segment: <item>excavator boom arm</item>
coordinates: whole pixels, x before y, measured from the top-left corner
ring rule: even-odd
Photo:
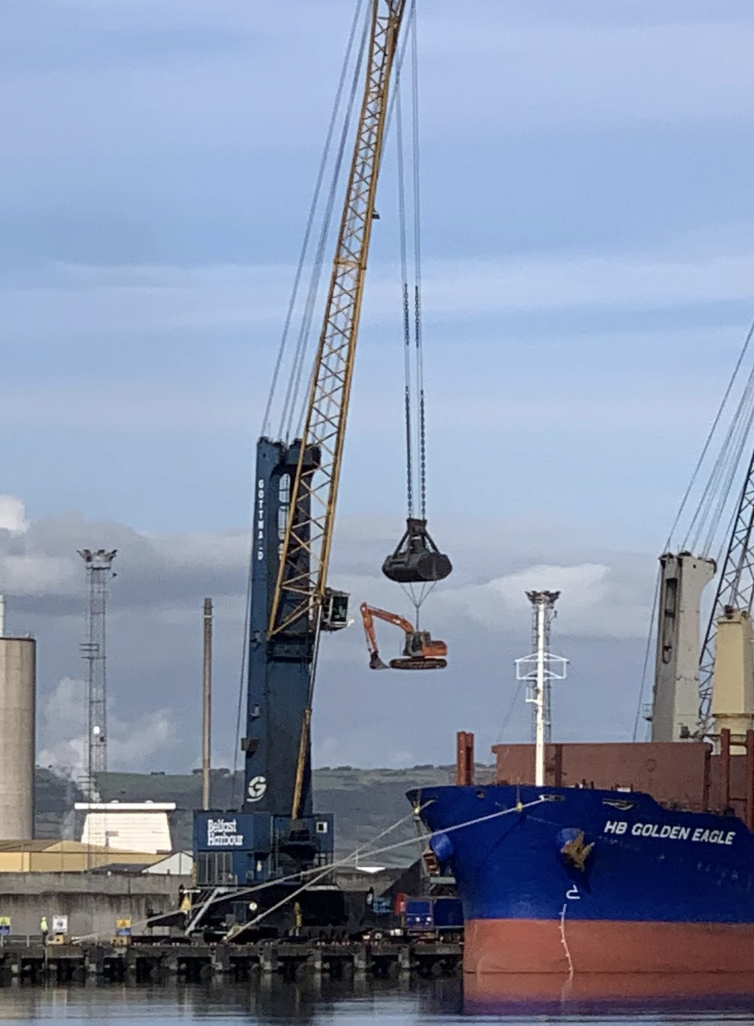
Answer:
[[[415,629],[414,625],[404,617],[399,614],[393,613],[364,603],[361,607],[362,617],[366,625],[367,617],[373,625],[373,619],[378,619],[386,622],[398,627],[408,634],[414,633]]]
[[[414,630],[413,625],[407,620],[399,615],[363,603],[360,608],[370,657],[370,669],[386,669],[387,666],[380,657],[377,637],[374,622],[376,618],[400,627],[408,637]]]

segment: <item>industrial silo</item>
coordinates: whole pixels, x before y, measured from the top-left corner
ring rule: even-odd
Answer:
[[[34,822],[35,717],[36,697],[36,643],[32,637],[6,637],[4,629],[4,602],[0,601],[0,840],[32,839]]]

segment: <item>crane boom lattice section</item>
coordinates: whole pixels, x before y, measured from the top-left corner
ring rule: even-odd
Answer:
[[[754,552],[752,548],[752,534],[754,530],[754,452],[749,463],[736,514],[734,524],[718,584],[715,598],[702,649],[700,661],[700,733],[707,734],[711,726],[711,709],[716,645],[719,620],[724,616],[727,608],[751,611],[754,603]]]
[[[322,332],[319,340],[299,459],[291,492],[289,512],[269,628],[270,638],[305,617],[317,621],[326,587],[354,361],[380,165],[387,117],[389,87],[406,0],[374,0],[373,4],[367,77]]]

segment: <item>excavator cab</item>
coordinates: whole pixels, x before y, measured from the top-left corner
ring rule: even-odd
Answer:
[[[395,659],[390,661],[390,668],[397,669],[438,669],[446,667],[447,646],[445,642],[433,639],[428,631],[406,632],[403,654],[402,658]]]
[[[452,572],[452,565],[448,556],[440,552],[427,530],[426,519],[408,518],[406,530],[394,552],[385,559],[382,568],[382,573],[392,581],[404,584],[415,584],[429,583],[445,579]]]
[[[413,624],[401,616],[364,603],[360,606],[370,657],[369,665],[371,669],[390,669],[412,670],[441,669],[447,667],[447,646],[444,641],[433,639],[428,631],[416,630]],[[404,644],[402,656],[385,663],[380,656],[374,623],[376,618],[400,627],[404,632]]]

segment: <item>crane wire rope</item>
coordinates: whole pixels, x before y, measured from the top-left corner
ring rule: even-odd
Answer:
[[[262,912],[247,924],[243,924],[235,933],[231,932],[226,939],[232,939],[245,930],[255,925],[264,918],[293,900],[306,889],[313,886],[331,873],[333,869],[338,867],[338,863],[334,865],[328,865],[323,870],[319,867],[315,867],[311,870],[305,870],[293,879],[304,877],[305,873],[309,875],[315,874],[293,893],[285,896],[282,900]],[[380,840],[408,821],[414,819],[416,814],[413,810],[382,830],[369,841],[359,845],[351,851],[349,855],[344,858],[349,862],[353,859],[354,865],[358,865],[358,859],[364,855],[374,854],[374,850],[364,850],[370,848]],[[287,878],[283,878],[275,883],[285,882]],[[426,807],[427,803],[418,810],[420,811]]]
[[[312,366],[305,391],[301,393],[301,380],[305,362],[304,358],[311,336],[311,326],[318,296],[321,273],[324,266],[324,254],[326,249],[343,158],[345,153],[361,68],[366,51],[369,33],[368,17],[364,25],[359,54],[353,76],[348,108],[341,137],[323,228],[320,239],[298,340],[292,373],[286,397],[285,412],[281,420],[280,435],[289,439],[302,436],[306,410],[304,397],[299,405],[299,395],[306,396],[312,391],[316,368]],[[398,77],[404,60],[407,42],[405,37],[396,60],[396,76]],[[395,94],[391,97],[388,111],[386,129],[389,129],[396,98]],[[409,17],[409,23],[415,15],[416,0],[412,0]],[[298,414],[294,437],[293,422],[297,410]]]
[[[279,379],[284,361],[304,271],[318,211],[323,186],[341,106],[359,24],[366,0],[358,0],[347,43],[317,175],[298,260],[291,294],[286,313],[262,423],[262,436],[268,430]],[[329,231],[329,220],[326,214],[322,231]],[[282,425],[285,419],[285,412],[281,418],[280,436],[282,437]]]
[[[646,686],[647,676],[649,666],[654,629],[660,592],[661,582],[660,572],[657,572],[654,595],[644,653],[642,671],[636,711],[632,736],[633,742],[637,741]]]
[[[503,809],[431,832],[422,839],[429,841],[437,835],[450,833],[509,815],[526,811],[543,803],[545,799],[539,795],[535,800]],[[327,868],[327,872],[349,866],[352,861],[364,854],[371,856],[381,855],[417,844],[417,837],[412,837],[380,848],[363,851],[366,844],[360,846],[348,855],[332,863]],[[237,896],[247,896],[284,883],[315,876],[322,873],[322,867],[318,866],[310,869],[243,888]],[[423,810],[433,803],[431,799],[383,831],[382,836]],[[92,933],[71,938],[75,944],[87,939],[102,937],[103,933]],[[149,920],[145,919],[135,923],[133,927],[147,924]],[[295,894],[290,894],[286,900],[292,900]],[[313,886],[311,879],[306,886]],[[227,900],[227,894],[219,897]]]
[[[367,0],[358,0],[350,29],[320,162],[293,284],[264,413],[261,432],[264,437],[269,427],[272,409],[287,348],[305,265],[313,232],[342,102],[360,23]],[[280,416],[279,437],[285,439],[285,424],[290,425],[289,407],[296,402],[291,385],[295,377],[297,391],[310,328],[339,179],[368,35],[368,18],[365,18],[354,69],[341,133],[305,305],[293,360],[293,373],[289,381]],[[253,541],[249,551],[242,657],[239,683],[233,765],[232,805],[235,806],[239,749],[242,726],[243,702],[248,660],[253,552]]]
[[[334,862],[324,870],[320,866],[289,876],[265,882],[243,890],[245,895],[306,876],[315,878],[309,880],[301,887],[286,897],[284,901],[260,913],[255,920],[242,926],[242,930],[249,928],[284,904],[293,900],[296,896],[333,870],[347,866],[362,854],[373,856],[386,854],[410,846],[417,845],[417,837],[407,839],[363,852],[364,844],[343,858]],[[421,839],[427,841],[438,835],[445,835],[515,813],[521,813],[546,801],[542,795],[527,803],[517,802],[515,805],[428,833]],[[381,832],[371,843],[390,831],[410,817],[406,816]],[[412,818],[431,804],[432,799],[420,806],[410,814]]]
[[[407,514],[410,519],[414,516],[413,479],[412,400],[411,375],[411,352],[412,340],[408,272],[404,146],[400,72],[396,80],[396,127],[400,254],[404,349],[404,405],[407,491]]]
[[[246,681],[248,656],[249,652],[251,608],[252,576],[253,544],[252,538],[249,559],[249,571],[247,577],[246,598],[244,619],[243,642],[243,648],[239,683],[234,751],[231,791],[231,809],[236,807],[236,795],[238,764],[238,758],[240,750],[244,694]]]
[[[750,372],[702,493],[679,548],[682,551],[694,551],[704,537],[703,556],[708,556],[718,532],[729,498],[754,417],[754,366]],[[690,479],[667,537],[664,552],[671,550],[675,533],[681,521],[721,423],[754,336],[754,321],[750,326]],[[657,610],[661,585],[661,571],[658,571],[650,620],[648,629],[634,725],[633,738],[637,737],[646,687],[652,641],[655,635]],[[716,561],[718,568],[738,512],[734,505],[728,520],[727,530],[721,535]],[[706,640],[702,652],[706,649]]]
[[[665,547],[666,551],[670,550],[675,532],[680,522],[716,432],[738,375],[754,331],[754,324],[752,324],[724,394],[685,492],[673,523],[669,532]],[[687,546],[689,536],[694,526],[694,520],[692,520],[683,543],[683,548]]]
[[[325,265],[325,255],[329,239],[333,213],[352,121],[362,68],[367,49],[370,25],[368,16],[364,24],[359,52],[353,72],[347,110],[345,115],[324,219],[296,351],[294,371],[289,382],[286,436],[290,439],[294,434],[293,425],[296,417],[295,437],[302,437],[307,406],[306,398],[311,392],[315,376],[316,367],[312,365],[305,392],[301,392],[302,377],[311,338],[311,329],[317,302],[322,271]],[[302,398],[299,404],[299,394]]]
[[[684,538],[682,548],[695,550],[703,538],[705,555],[710,551],[724,508],[727,503],[749,430],[754,409],[754,367],[747,380],[701,496]],[[671,531],[671,537],[680,520],[729,401],[754,335],[754,322],[749,330],[702,450],[689,486],[685,494]]]
[[[421,207],[420,129],[418,58],[418,28],[414,1],[411,6],[405,48],[410,47],[409,95],[410,99],[412,236],[411,241],[413,282],[409,281],[408,254],[409,250],[406,193],[406,145],[403,123],[401,60],[396,77],[397,165],[402,314],[403,320],[404,404],[406,464],[407,508],[409,519],[415,514],[414,467],[418,468],[418,512],[420,519],[427,520],[427,467],[426,412],[422,318],[422,230]],[[415,627],[419,628],[420,608],[438,582],[424,582],[418,590],[412,585],[400,585],[415,610]],[[415,381],[416,403],[413,387]]]
[[[413,184],[414,225],[414,331],[416,351],[416,377],[419,407],[418,414],[418,440],[420,464],[420,518],[426,520],[426,440],[422,308],[422,236],[421,213],[419,91],[418,64],[418,19],[414,16],[409,25],[409,31],[411,42],[412,114]]]
[[[413,324],[411,318],[410,288],[408,270],[408,232],[406,210],[405,156],[402,109],[400,97],[400,76],[396,92],[400,240],[404,341],[405,409],[406,429],[408,512],[413,517],[413,464],[415,451],[419,470],[419,517],[426,519],[426,425],[421,297],[422,291],[422,253],[419,120],[417,19],[412,5],[406,41],[411,47],[410,90],[411,124],[411,156],[413,284]],[[416,381],[417,407],[415,412],[412,390],[412,374]],[[414,365],[412,369],[410,351],[414,347]],[[414,416],[416,421],[414,437]]]
[[[728,502],[736,477],[739,465],[744,453],[754,417],[754,393],[753,389],[748,409],[742,412],[741,419],[737,426],[737,436],[733,450],[729,455],[724,471],[723,481],[710,521],[703,548],[703,555],[707,555],[712,547],[721,520]],[[751,382],[754,384],[754,375]]]
[[[396,83],[403,65],[408,41],[408,34],[406,34],[400,46],[396,59]],[[397,90],[390,97],[386,123],[386,134],[389,131],[396,102]],[[296,436],[302,436],[306,410],[306,404],[302,401],[299,412],[296,432]],[[361,59],[366,51],[369,26],[367,21],[364,27],[364,32],[362,40]],[[315,376],[315,367],[312,367],[304,395],[310,395]],[[310,295],[312,301],[309,305],[309,327],[311,322],[317,290],[315,289]],[[408,18],[409,25],[416,14],[416,0],[411,0]],[[299,395],[300,378],[304,362],[300,362],[298,368],[298,379],[296,387],[296,395]],[[358,67],[354,79],[354,91],[358,77]],[[287,434],[291,435],[291,421],[289,418],[289,428]],[[324,252],[325,238],[322,242],[322,252]],[[322,265],[322,260],[320,259],[320,272]],[[294,401],[294,410],[297,401]],[[343,144],[345,147],[345,136]]]

